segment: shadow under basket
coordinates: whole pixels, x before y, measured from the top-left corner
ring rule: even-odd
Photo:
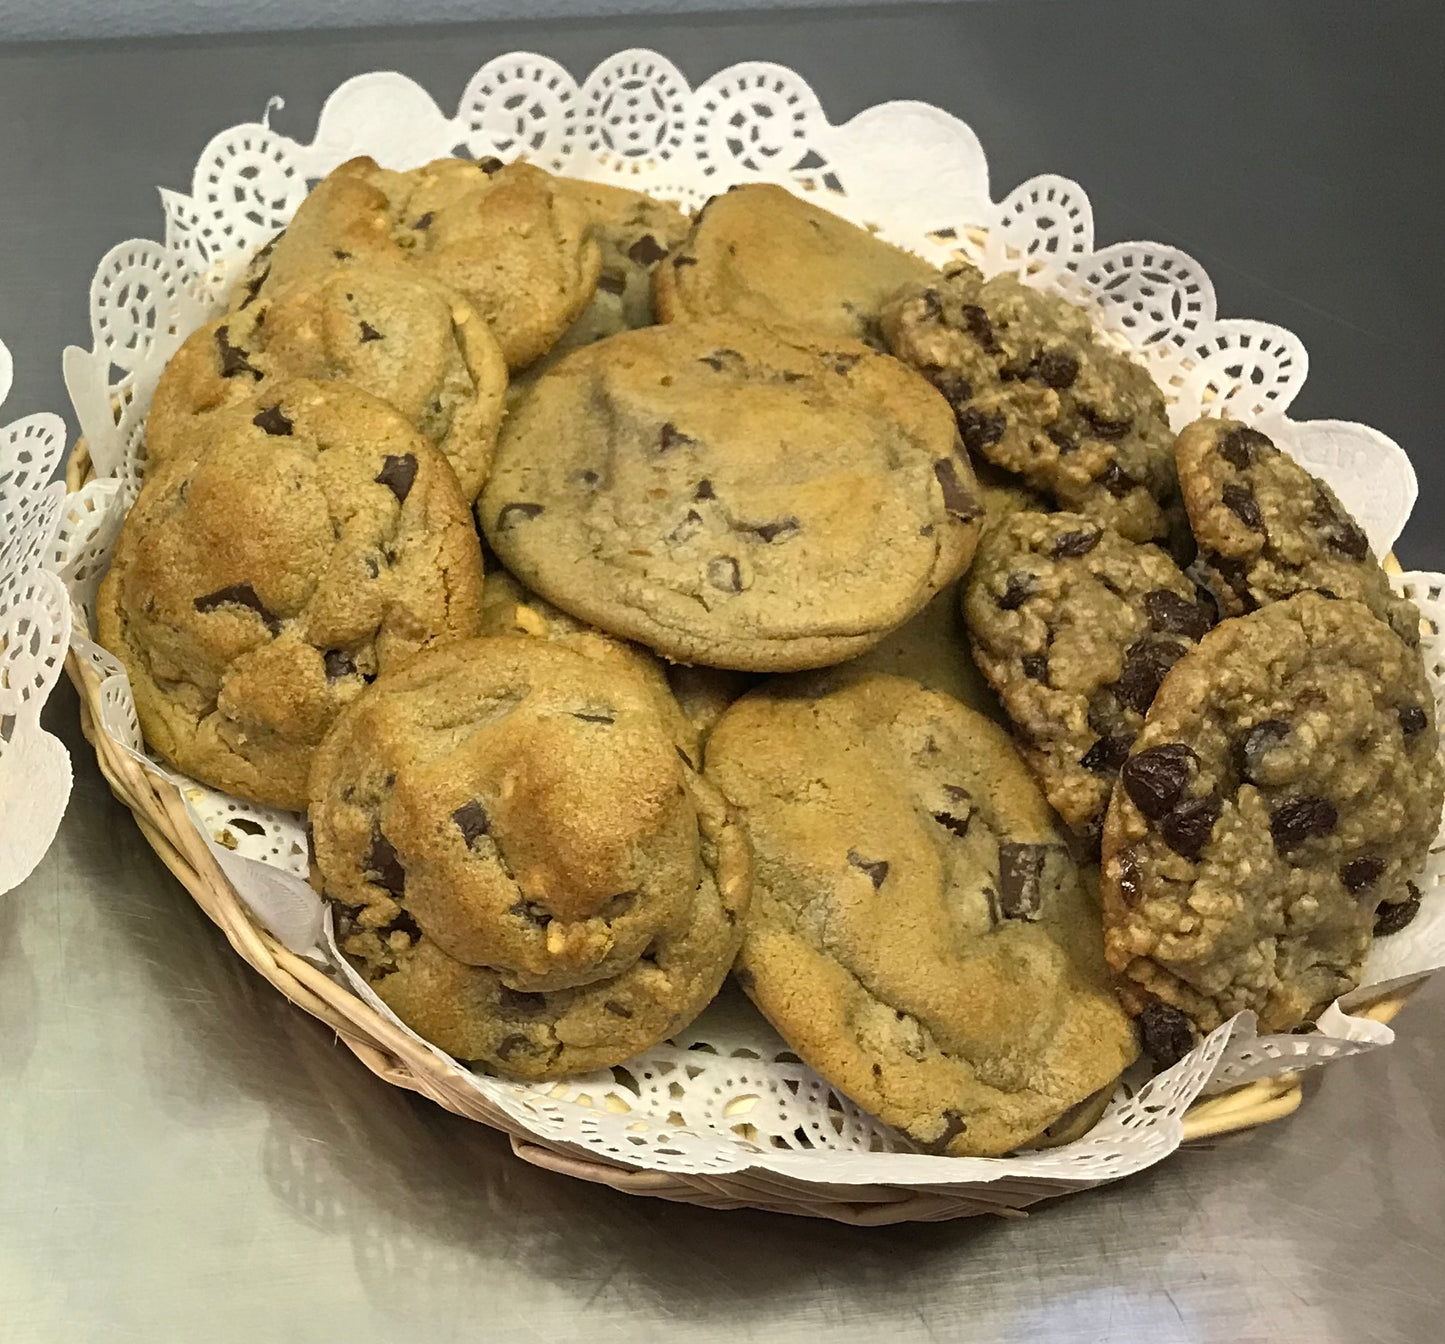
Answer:
[[[327,1024],[366,1067],[387,1083],[419,1092],[450,1111],[508,1133],[514,1154],[534,1166],[622,1191],[717,1209],[752,1208],[861,1225],[939,1221],[984,1214],[1021,1218],[1027,1206],[1071,1192],[1060,1181],[1017,1178],[932,1189],[882,1184],[863,1185],[823,1183],[756,1169],[709,1175],[648,1170],[600,1160],[569,1145],[544,1141],[454,1076],[432,1054],[316,966],[286,949],[255,922],[192,824],[178,789],[145,768],[100,731],[99,680],[93,669],[71,651],[65,668],[78,693],[82,730],[114,795],[130,809],[145,839],[245,961],[299,1008]],[[1243,1131],[1289,1116],[1302,1102],[1301,1074],[1296,1072],[1256,1081],[1195,1102],[1182,1118],[1184,1143],[1196,1143]],[[1386,1024],[1401,1010],[1413,986],[1353,1012]],[[93,477],[89,455],[83,440],[76,445],[67,466],[67,487],[73,492]]]

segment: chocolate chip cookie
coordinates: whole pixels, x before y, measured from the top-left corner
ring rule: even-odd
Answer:
[[[1392,910],[1416,896],[1411,884],[1439,827],[1444,786],[1432,694],[1419,658],[1362,604],[1306,592],[1222,623],[1176,664],[1158,693],[1114,792],[1103,836],[1106,949],[1126,1007],[1139,1018],[1147,1049],[1165,1064],[1236,1012],[1253,1009],[1265,1031],[1289,1031],[1357,984],[1379,909]]]
[[[657,270],[653,286],[660,320],[671,321],[719,315],[804,328],[821,336],[878,343],[878,316],[885,301],[904,284],[926,281],[936,273],[928,263],[775,184],[751,184],[733,188],[706,203],[689,236]]]
[[[286,377],[347,381],[388,403],[439,448],[455,471],[468,501],[476,497],[488,467],[504,408],[508,373],[499,346],[487,327],[459,294],[394,266],[328,271],[259,298],[194,332],[169,361],[158,384],[147,423],[148,460],[152,465],[195,446],[208,430],[197,420],[216,410],[264,394],[266,381]]]
[[[1026,286],[1011,274],[987,280],[970,264],[959,261],[938,277],[914,283],[890,301],[881,318],[888,349],[929,378],[952,405],[968,450],[1017,475],[1067,509],[1087,515],[1137,542],[1166,538],[1182,529],[1170,431],[1163,397],[1145,369],[1099,337],[1085,311],[1048,292]]]
[[[339,166],[306,197],[287,229],[255,260],[233,298],[233,309],[299,281],[308,283],[327,269],[406,265],[460,293],[492,329],[510,369],[522,368],[544,353],[579,316],[592,297],[600,269],[600,253],[585,208],[546,171],[520,161],[503,167],[497,160],[442,159],[408,172],[383,171],[370,158],[358,157]]]
[[[999,696],[1021,740],[1023,754],[1039,778],[1051,804],[1077,834],[1095,846],[1113,785],[1164,675],[1214,623],[1213,604],[1199,600],[1193,586],[1159,547],[1131,542],[1080,514],[1020,511],[987,530],[966,584],[964,609],[975,660]]]
[[[899,677],[832,675],[770,682],[735,704],[714,730],[706,750],[707,773],[741,811],[756,859],[755,891],[736,974],[749,995],[799,1055],[833,1084],[930,1152],[995,1156],[1029,1143],[1069,1109],[1111,1083],[1135,1056],[1134,1034],[1108,986],[1094,892],[1054,828],[1054,817],[1002,729],[954,701]]]
[[[449,1053],[516,1076],[539,1079],[615,1064],[683,1027],[714,996],[734,957],[751,888],[747,845],[720,794],[687,763],[688,730],[666,692],[623,665],[564,643],[540,638],[490,637],[433,652],[382,678],[343,712],[316,755],[309,786],[317,865],[327,896],[337,903],[339,943],[380,995],[411,1027]]]
[[[1361,601],[1412,647],[1419,643],[1420,614],[1413,604],[1395,594],[1364,533],[1330,489],[1259,431],[1232,420],[1201,419],[1182,430],[1176,445],[1180,483],[1192,527],[1200,546],[1198,565],[1227,615],[1238,615],[1311,588],[1329,596]]]
[[[488,542],[506,566],[549,601],[604,630],[642,642],[673,660],[744,670],[787,670],[833,663],[872,646],[959,575],[971,557],[983,514],[949,408],[925,381],[893,360],[863,346],[720,319],[629,331],[571,354],[540,380],[508,418],[478,511]]]
[[[152,473],[126,519],[98,603],[99,640],[127,667],[145,740],[162,756],[197,779],[243,798],[292,809],[304,808],[310,756],[335,716],[373,677],[433,645],[476,633],[483,583],[479,547],[457,479],[444,460],[395,410],[347,384],[268,379],[264,398],[214,413],[206,447],[163,463]]]

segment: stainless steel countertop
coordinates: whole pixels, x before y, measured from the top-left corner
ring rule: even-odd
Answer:
[[[1312,1078],[1304,1107],[1292,1120],[1176,1158],[1127,1182],[1038,1208],[1029,1218],[861,1230],[755,1213],[714,1213],[618,1195],[523,1166],[495,1134],[385,1085],[243,965],[151,853],[88,759],[67,686],[46,712],[77,762],[76,793],[56,846],[34,877],[0,904],[0,1338],[20,1344],[141,1341],[757,1340],[1188,1341],[1421,1344],[1441,1339],[1445,1245],[1445,1084],[1436,1043],[1445,1027],[1445,981],[1426,987],[1402,1016],[1400,1044]],[[1103,240],[1151,235],[1189,247],[1209,265],[1226,312],[1281,321],[1304,336],[1314,367],[1298,413],[1357,417],[1390,431],[1415,454],[1423,502],[1400,550],[1406,566],[1445,562],[1445,538],[1432,526],[1445,486],[1437,439],[1440,278],[1421,267],[1443,201],[1428,141],[1445,123],[1435,65],[1445,24],[1428,1],[1377,10],[1344,2],[1042,5],[1020,2],[746,17],[401,30],[387,33],[0,48],[0,330],[16,355],[17,387],[2,416],[61,406],[59,348],[87,340],[85,296],[92,265],[112,242],[161,227],[153,183],[185,188],[197,152],[216,128],[257,115],[271,92],[288,98],[276,125],[306,135],[323,95],[347,74],[388,65],[420,78],[446,104],[487,54],[522,46],[549,51],[578,72],[625,44],[654,44],[697,80],[737,58],[768,56],[804,71],[836,121],[883,97],[920,96],[956,110],[980,131],[1000,190],[1034,171],[1066,171],[1092,190]]]

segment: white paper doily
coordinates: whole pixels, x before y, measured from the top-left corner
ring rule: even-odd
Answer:
[[[203,150],[188,194],[163,189],[164,241],[125,241],[103,258],[91,286],[93,349],[65,351],[65,376],[98,477],[67,500],[54,564],[87,617],[97,581],[144,467],[143,422],[161,367],[183,338],[216,310],[252,252],[285,225],[313,182],[357,153],[401,169],[447,154],[523,156],[552,170],[633,186],[692,205],[739,181],[775,181],[940,262],[961,251],[992,273],[1008,269],[1089,307],[1099,323],[1144,362],[1167,395],[1176,428],[1208,408],[1257,424],[1335,488],[1383,555],[1395,542],[1417,497],[1414,473],[1399,446],[1370,428],[1340,421],[1292,422],[1286,414],[1306,375],[1307,354],[1292,333],[1262,322],[1219,318],[1208,274],[1184,252],[1148,242],[1095,247],[1090,201],[1077,183],[1054,175],[1030,179],[993,203],[983,149],[971,129],[943,111],[915,101],[880,104],[841,126],[830,125],[810,87],[792,70],[759,61],[728,67],[694,90],[663,56],[627,50],[600,64],[581,85],[548,57],[516,52],[488,61],[469,82],[452,117],[403,75],[373,72],[344,82],[324,104],[314,141],[303,145],[257,122],[223,130]],[[1222,1027],[1181,1063],[1146,1083],[1121,1086],[1102,1121],[1080,1142],[1005,1159],[954,1159],[918,1154],[803,1066],[742,999],[727,993],[684,1035],[610,1072],[537,1085],[514,1084],[450,1067],[530,1131],[616,1161],[659,1170],[710,1174],[755,1167],[837,1184],[880,1182],[930,1188],[1024,1176],[1058,1180],[1061,1191],[1116,1178],[1161,1160],[1180,1143],[1182,1114],[1199,1094],[1389,1043],[1390,1029],[1332,1007],[1317,1034],[1256,1037],[1248,1013]],[[307,885],[302,819],[228,798],[148,764],[181,786],[194,821],[254,914],[291,950],[322,958],[376,1010],[396,1021],[336,954],[321,904]],[[1445,963],[1445,863],[1437,848],[1420,883],[1430,897],[1410,928],[1377,944],[1366,978],[1372,983],[1407,981]],[[103,730],[145,760],[125,673],[77,625],[72,647],[102,675]],[[1411,573],[1398,581],[1432,622],[1424,647],[1438,703],[1445,695],[1445,577]]]
[[[13,889],[31,873],[50,846],[69,798],[72,782],[70,757],[60,741],[40,727],[40,713],[62,670],[71,630],[70,600],[57,570],[57,536],[65,494],[64,485],[53,480],[65,447],[65,427],[59,416],[46,413],[28,416],[0,427],[0,894]],[[8,397],[14,367],[8,348],[0,341],[0,405]]]

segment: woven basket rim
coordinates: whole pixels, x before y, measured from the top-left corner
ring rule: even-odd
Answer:
[[[1074,1192],[1059,1181],[1021,1178],[963,1185],[947,1192],[884,1184],[854,1186],[816,1182],[757,1168],[712,1175],[660,1171],[607,1161],[576,1146],[539,1137],[456,1078],[435,1056],[314,965],[288,950],[258,925],[191,822],[178,788],[143,767],[99,730],[100,678],[72,649],[66,657],[66,671],[78,693],[82,731],[113,794],[129,808],[144,838],[235,950],[257,972],[299,1008],[327,1024],[366,1067],[387,1083],[420,1093],[450,1111],[507,1133],[515,1156],[532,1165],[628,1193],[721,1209],[752,1208],[860,1225],[943,1220],[985,1214],[1017,1218],[1030,1205]],[[1195,1101],[1182,1118],[1183,1142],[1191,1143],[1248,1130],[1290,1116],[1302,1103],[1301,1073],[1295,1070]],[[87,445],[80,437],[67,460],[65,483],[72,493],[95,477]],[[1388,1024],[1419,985],[1416,981],[1354,1012]]]

